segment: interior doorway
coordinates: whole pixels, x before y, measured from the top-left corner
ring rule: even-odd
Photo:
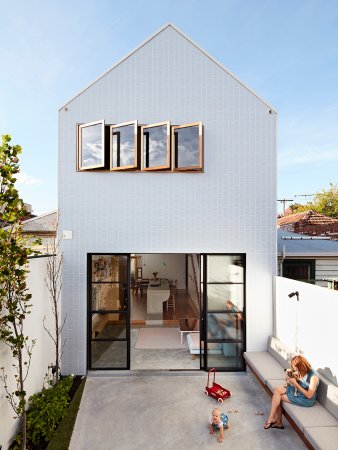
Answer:
[[[130,259],[131,263],[130,305],[131,331],[131,361],[130,366],[132,370],[150,370],[154,369],[171,370],[200,370],[200,357],[189,352],[189,336],[195,334],[199,341],[200,321],[200,255],[184,254],[132,254]]]
[[[245,316],[246,304],[246,254],[95,254],[88,254],[87,268],[88,266],[87,367],[91,370],[101,370],[124,369],[207,370],[212,367],[222,371],[241,371],[245,369],[243,354],[246,347],[246,320]]]

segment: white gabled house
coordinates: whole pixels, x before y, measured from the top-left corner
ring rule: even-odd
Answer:
[[[190,284],[197,285],[194,311],[199,323],[200,356],[196,369],[244,370],[243,351],[265,350],[267,338],[273,331],[272,278],[276,273],[276,111],[262,99],[173,25],[168,24],[65,104],[59,111],[59,196],[60,228],[63,235],[64,269],[62,309],[67,318],[63,338],[66,343],[62,362],[63,372],[81,374],[93,369],[130,369],[132,354],[131,340],[133,296],[147,295],[148,308],[150,302],[149,287],[157,275],[145,277],[146,258],[159,258],[163,263],[160,270],[154,265],[152,270],[159,273],[163,289],[172,298],[172,278],[181,279],[171,319],[179,323],[181,302],[185,291],[191,301]],[[169,296],[153,322],[165,327]],[[164,258],[178,258],[171,265],[174,274],[166,274]],[[149,292],[139,294],[136,279]],[[214,332],[215,323],[224,325],[222,333]],[[150,324],[148,311],[144,325]],[[234,326],[232,319],[235,315],[238,320]]]

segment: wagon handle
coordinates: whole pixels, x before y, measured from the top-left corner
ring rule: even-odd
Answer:
[[[209,387],[209,376],[211,372],[213,372],[214,378],[213,377],[213,382],[215,382],[215,375],[216,371],[215,368],[213,368],[209,370],[208,373],[208,380],[207,387]]]

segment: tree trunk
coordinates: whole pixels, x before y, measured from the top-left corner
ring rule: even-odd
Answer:
[[[26,415],[26,411],[25,410],[22,416],[21,423],[22,439],[21,450],[26,450],[26,444],[27,436],[26,423],[27,419]]]

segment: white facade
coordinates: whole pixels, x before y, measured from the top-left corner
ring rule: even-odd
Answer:
[[[48,290],[45,283],[47,262],[47,257],[29,259],[29,273],[27,279],[27,287],[32,296],[32,305],[31,312],[25,320],[24,329],[25,334],[31,339],[35,339],[36,343],[33,349],[30,369],[28,377],[25,383],[25,387],[28,397],[42,390],[45,375],[48,371],[48,366],[54,363],[55,359],[55,348],[52,341],[43,327],[43,321],[45,316],[45,327],[53,332],[54,328],[54,324],[51,303]],[[14,413],[8,401],[5,397],[6,393],[1,382],[0,387],[0,445],[6,450],[12,442],[18,431],[19,424],[17,419],[13,419]],[[4,344],[0,342],[0,365],[4,367],[8,376],[8,385],[11,393],[15,388],[14,371],[12,365],[13,361],[9,348]]]
[[[63,300],[63,313],[68,315],[63,337],[67,340],[62,365],[64,373],[84,374],[86,370],[87,320],[87,253],[246,253],[246,350],[265,350],[267,336],[272,333],[272,280],[276,267],[276,113],[263,101],[174,27],[169,24],[59,110],[59,202],[61,230],[72,230],[74,239],[63,241],[64,261]],[[201,121],[204,127],[204,173],[76,172],[76,124],[101,120],[114,124],[137,119],[143,125],[169,120],[173,125]]]

